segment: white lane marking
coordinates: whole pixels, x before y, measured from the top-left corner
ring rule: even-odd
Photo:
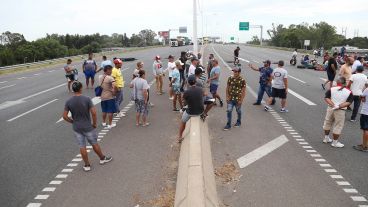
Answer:
[[[362,196],[351,196],[351,199],[354,201],[363,202],[368,201]]]
[[[108,133],[100,132],[99,135],[106,135]]]
[[[343,179],[343,176],[339,175],[330,175],[331,178],[336,179]]]
[[[60,179],[60,178],[64,179],[68,177],[68,175],[66,174],[59,174],[54,178]]]
[[[333,167],[329,164],[318,164],[322,167]]]
[[[54,180],[52,181],[48,184],[54,185],[58,185],[62,184],[63,181],[58,180]]]
[[[50,72],[54,72],[54,70],[49,70],[51,71],[47,71]]]
[[[49,195],[38,195],[33,199],[40,200],[44,200],[48,199]]]
[[[244,168],[249,165],[265,156],[283,145],[287,142],[289,141],[285,135],[281,135],[281,136],[269,142],[262,146],[243,156],[237,159],[237,161],[239,165],[240,168]]]
[[[78,163],[70,163],[66,166],[69,167],[74,167],[78,166]]]
[[[306,142],[299,142],[300,145],[308,145],[310,143]]]
[[[9,82],[7,81],[1,81],[0,84]]]
[[[102,132],[108,132],[109,130],[104,129],[102,130],[100,131]]]
[[[310,154],[311,157],[321,157],[321,155],[319,154]]]
[[[312,149],[312,147],[310,146],[301,146],[305,149]]]
[[[306,152],[311,153],[316,153],[318,151],[314,150],[306,150]]]
[[[39,76],[40,74],[41,73],[38,73],[34,74],[34,76]]]
[[[98,136],[98,138],[103,138],[105,136]]]
[[[305,139],[294,139],[297,141],[305,141]]]
[[[45,188],[41,191],[48,192],[54,192],[56,188],[54,187],[47,187]]]
[[[302,83],[304,84],[307,83],[295,77],[288,74],[288,78],[289,77]]]
[[[338,172],[334,169],[325,169],[324,168],[325,172],[330,173],[334,173]]]
[[[349,188],[350,189],[344,188],[346,189],[342,189],[347,193],[357,193],[359,192],[355,189]]]
[[[307,104],[311,106],[315,106],[316,104],[304,97],[290,89],[288,89],[288,93],[289,93],[293,95],[297,98],[301,100]]]
[[[30,203],[25,207],[41,207],[42,203]]]
[[[26,100],[34,97],[47,92],[55,89],[66,85],[66,83],[65,83],[58,85],[54,87],[44,90],[28,96],[14,101],[7,101],[1,104],[0,105],[0,110],[8,108],[12,106],[20,104],[25,102]]]
[[[295,132],[292,132],[289,134],[293,135],[297,135],[299,133]]]
[[[16,78],[19,80],[26,79],[28,77],[19,77],[21,78]]]
[[[294,138],[300,138],[302,136],[298,135],[293,135]]]
[[[11,84],[13,85],[9,85],[1,87],[0,86],[0,90],[3,89],[9,88],[15,86],[17,84]]]
[[[80,158],[75,158],[71,160],[73,161],[71,162],[79,162],[83,160]]]
[[[14,120],[19,118],[32,112],[45,106],[58,100],[59,99],[55,99],[51,101],[50,101],[35,108],[30,110],[15,117],[8,120],[6,121],[10,122],[14,121]]]
[[[65,169],[64,169],[60,172],[67,173],[72,172],[74,170],[72,169],[67,168]]]
[[[315,159],[316,162],[326,162],[326,160],[324,159]]]
[[[95,97],[91,99],[94,106],[95,105],[96,105],[101,102],[101,98],[99,97]],[[55,123],[59,123],[63,121],[63,118],[61,118]],[[69,111],[68,116],[69,117],[71,117],[71,113]]]
[[[337,181],[336,183],[339,185],[346,186],[350,185],[350,183],[345,181]]]

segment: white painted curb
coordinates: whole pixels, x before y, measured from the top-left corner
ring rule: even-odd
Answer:
[[[188,121],[184,135],[184,139],[181,145],[176,191],[175,200],[175,207],[219,207],[218,197],[217,195],[215,178],[210,144],[209,135],[207,124],[202,122],[199,117],[193,117]]]

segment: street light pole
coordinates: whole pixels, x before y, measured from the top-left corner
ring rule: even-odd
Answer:
[[[198,52],[198,48],[197,31],[197,9],[196,0],[193,0],[193,52],[196,56]]]

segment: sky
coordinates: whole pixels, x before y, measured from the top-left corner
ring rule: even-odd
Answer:
[[[93,0],[20,0],[14,1],[0,0],[0,32],[10,31],[23,34],[27,40],[32,41],[46,36],[46,33],[51,34],[55,33],[62,34],[90,34],[97,33],[110,35],[114,33],[125,33],[129,36],[144,29],[151,29],[156,32],[160,31],[175,30],[185,25],[188,29],[188,34],[180,34],[175,31],[171,31],[171,36],[183,35],[193,37],[193,1],[175,0]],[[368,36],[368,29],[366,21],[368,17],[368,8],[365,0],[353,0],[347,1],[337,0],[228,0],[196,0],[198,9],[197,19],[198,23],[198,36],[219,36],[225,41],[230,41],[230,36],[241,42],[249,41],[253,35],[260,36],[260,29],[251,27],[256,25],[263,25],[263,38],[268,40],[267,30],[272,28],[272,24],[282,24],[286,26],[305,22],[311,24],[324,21],[336,27],[336,31],[341,34],[343,29],[347,28],[347,38],[355,37],[358,30],[358,36]],[[250,22],[251,28],[247,31],[238,31],[239,22]]]

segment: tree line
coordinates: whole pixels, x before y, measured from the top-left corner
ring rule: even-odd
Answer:
[[[46,37],[38,39],[34,41],[27,41],[23,35],[19,33],[12,33],[8,31],[4,32],[0,35],[0,66],[5,66],[9,65],[40,61],[57,58],[72,56],[89,53],[90,52],[101,52],[102,48],[123,47],[134,47],[151,46],[160,43],[154,38],[158,35],[153,31],[149,29],[146,29],[141,31],[137,34],[133,34],[129,38],[126,33],[122,34],[115,33],[111,35],[101,35],[98,33],[90,35],[68,34],[64,35],[54,34],[47,34]]]
[[[271,29],[267,30],[267,34],[269,35],[269,39],[263,40],[263,42],[269,45],[278,47],[299,48],[304,48],[304,40],[310,40],[310,44],[309,49],[324,47],[325,49],[329,49],[335,46],[339,46],[346,45],[353,46],[361,48],[368,48],[368,37],[358,37],[350,38],[346,39],[344,35],[338,34],[335,27],[325,22],[321,22],[319,23],[315,23],[311,25],[307,23],[302,23],[297,25],[293,24],[286,27],[281,24],[273,24]],[[259,40],[258,36],[253,36],[251,41],[247,42],[250,44],[259,44]]]

